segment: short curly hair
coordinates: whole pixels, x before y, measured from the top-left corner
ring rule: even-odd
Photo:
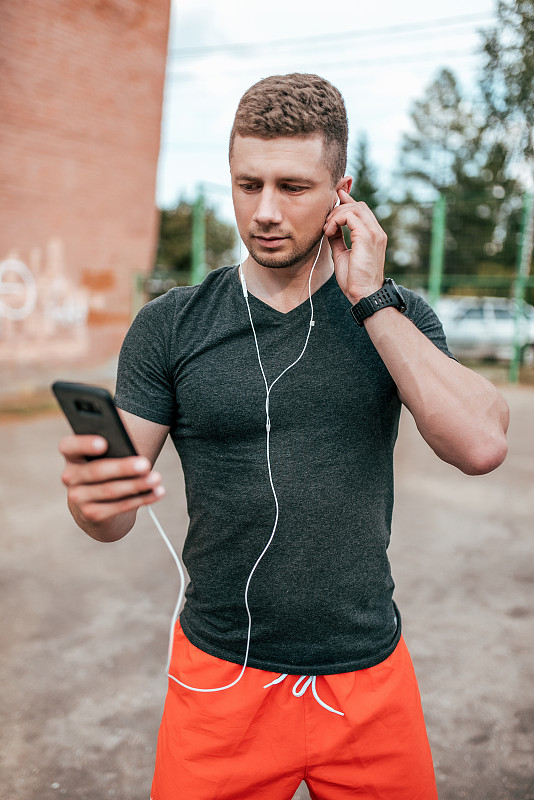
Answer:
[[[293,73],[265,78],[248,89],[239,102],[230,136],[229,155],[231,159],[236,136],[270,139],[281,137],[302,137],[320,133],[324,138],[325,148],[325,162],[332,175],[332,185],[336,184],[345,174],[347,159],[348,125],[346,109],[341,93],[324,78],[313,74]]]

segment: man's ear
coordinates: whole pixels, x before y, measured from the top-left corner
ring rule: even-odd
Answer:
[[[341,188],[349,194],[353,183],[353,179],[352,176],[345,176],[339,180],[335,187],[337,193]]]

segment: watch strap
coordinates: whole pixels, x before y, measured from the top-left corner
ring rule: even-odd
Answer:
[[[383,308],[390,307],[396,307],[402,314],[406,309],[406,305],[401,293],[394,281],[390,278],[386,278],[381,288],[370,296],[363,298],[351,308],[351,313],[354,319],[359,326],[363,326],[364,320]]]

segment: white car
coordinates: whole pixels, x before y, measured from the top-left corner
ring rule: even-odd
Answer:
[[[517,305],[516,301],[502,298],[484,297],[464,297],[456,299],[449,298],[439,301],[436,310],[442,322],[451,352],[459,358],[510,360],[514,353],[515,318]],[[522,302],[518,318],[518,340],[520,345],[521,360],[524,365],[534,366],[534,307]]]

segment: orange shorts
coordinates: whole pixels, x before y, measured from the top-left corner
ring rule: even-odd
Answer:
[[[193,692],[170,680],[159,734],[151,800],[290,800],[303,779],[313,800],[337,800],[356,796],[366,800],[437,800],[436,784],[417,683],[409,653],[402,638],[393,654],[377,666],[359,671],[317,677],[314,688],[321,701],[344,716],[329,711],[317,701],[310,682],[291,675],[267,688],[280,674],[247,667],[240,681],[229,690],[207,693]],[[218,687],[233,682],[242,667],[204,653],[188,641],[177,623],[170,673],[192,687]]]

